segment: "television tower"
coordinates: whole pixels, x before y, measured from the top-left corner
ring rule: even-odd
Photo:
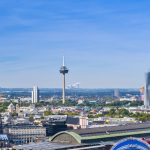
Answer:
[[[65,102],[65,74],[69,73],[67,72],[69,71],[65,65],[65,60],[63,55],[63,64],[60,69],[59,72],[60,70],[60,72],[63,76],[63,80],[62,84],[63,88],[62,89],[62,101],[63,105]]]

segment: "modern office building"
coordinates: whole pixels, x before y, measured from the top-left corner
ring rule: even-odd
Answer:
[[[120,97],[120,93],[119,89],[114,89],[114,96],[115,98],[119,98]]]
[[[63,64],[60,69],[60,73],[63,75],[63,79],[62,86],[63,84],[62,91],[62,102],[64,105],[65,101],[65,74],[67,74],[69,70],[67,68],[65,65],[64,56],[63,58]]]
[[[32,103],[36,103],[39,102],[39,90],[37,86],[34,86],[32,92]]]
[[[62,131],[66,131],[67,129],[67,125],[63,123],[65,122],[45,122],[47,123],[43,123],[43,127],[47,128],[46,129],[46,136],[52,136],[57,133]]]
[[[144,105],[146,109],[149,109],[150,107],[150,73],[149,71],[146,75],[146,81],[145,88],[144,93],[145,91],[144,96]]]
[[[66,121],[67,119],[67,115],[52,115],[48,117],[47,118],[46,120],[42,122],[43,127],[47,128],[46,129],[46,136],[51,136],[57,133],[62,131],[66,131],[67,129]]]

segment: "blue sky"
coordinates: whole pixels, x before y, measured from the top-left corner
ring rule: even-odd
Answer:
[[[40,87],[61,87],[61,77],[59,73],[59,69],[62,63],[62,56],[66,56],[66,64],[70,70],[69,74],[67,76],[67,84],[71,84],[75,82],[79,82],[81,87],[86,88],[137,88],[143,85],[145,81],[145,73],[150,69],[150,8],[150,0],[76,0],[1,0],[0,3],[0,87],[32,87],[35,83]]]

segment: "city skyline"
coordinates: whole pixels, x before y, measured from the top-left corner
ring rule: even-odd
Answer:
[[[67,84],[77,82],[81,83],[81,88],[139,88],[145,84],[145,73],[150,69],[150,59],[149,61],[150,51],[149,37],[150,31],[149,11],[150,2],[148,1],[133,0],[132,2],[129,0],[122,2],[118,0],[110,1],[112,0],[92,1],[88,0],[84,1],[74,0],[66,0],[46,1],[38,0],[34,1],[24,0],[18,2],[6,0],[0,2],[0,17],[1,21],[0,28],[1,33],[0,38],[1,43],[0,48],[0,87],[31,87],[35,84],[40,87],[57,88],[57,87],[61,88],[61,78],[58,70],[61,65],[61,59],[64,54],[67,60],[67,67],[72,70],[67,76]]]

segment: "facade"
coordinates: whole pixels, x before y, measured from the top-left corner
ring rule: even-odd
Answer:
[[[11,103],[8,107],[8,112],[12,113],[15,112],[15,106]]]
[[[42,123],[44,128],[45,127],[46,129],[46,136],[51,136],[57,133],[62,131],[66,131],[68,129],[66,123],[67,115],[52,115],[48,117],[47,116],[47,121],[43,121]]]
[[[9,140],[7,136],[8,135],[2,134],[0,134],[0,148],[5,148],[9,146]]]
[[[150,73],[149,71],[146,75],[146,80],[145,91],[144,104],[144,105],[146,109],[150,108]]]
[[[114,92],[114,97],[119,98],[120,97],[120,93],[119,89],[115,89]]]
[[[46,129],[43,127],[31,125],[22,124],[20,125],[10,125],[6,127],[5,126],[4,133],[7,134],[9,139],[11,143],[18,144],[24,144],[26,143],[35,142],[43,140],[46,136]]]
[[[88,117],[80,116],[79,118],[79,122],[81,129],[87,128],[88,126]]]
[[[46,123],[42,126],[46,128],[46,136],[51,136],[57,133],[62,131],[66,131],[67,129],[67,125],[63,124],[55,123]]]
[[[16,104],[16,113],[20,114],[18,113],[20,113],[20,108],[18,104]]]
[[[36,103],[39,102],[39,90],[37,86],[35,86],[33,87],[32,96],[32,103]]]
[[[77,116],[71,117],[73,116],[68,116],[67,119],[67,123],[66,121],[68,128],[75,129],[83,129],[88,127],[88,117],[81,116]]]
[[[143,85],[139,90],[140,92],[140,97],[143,102],[144,100],[144,93],[145,89]]]

